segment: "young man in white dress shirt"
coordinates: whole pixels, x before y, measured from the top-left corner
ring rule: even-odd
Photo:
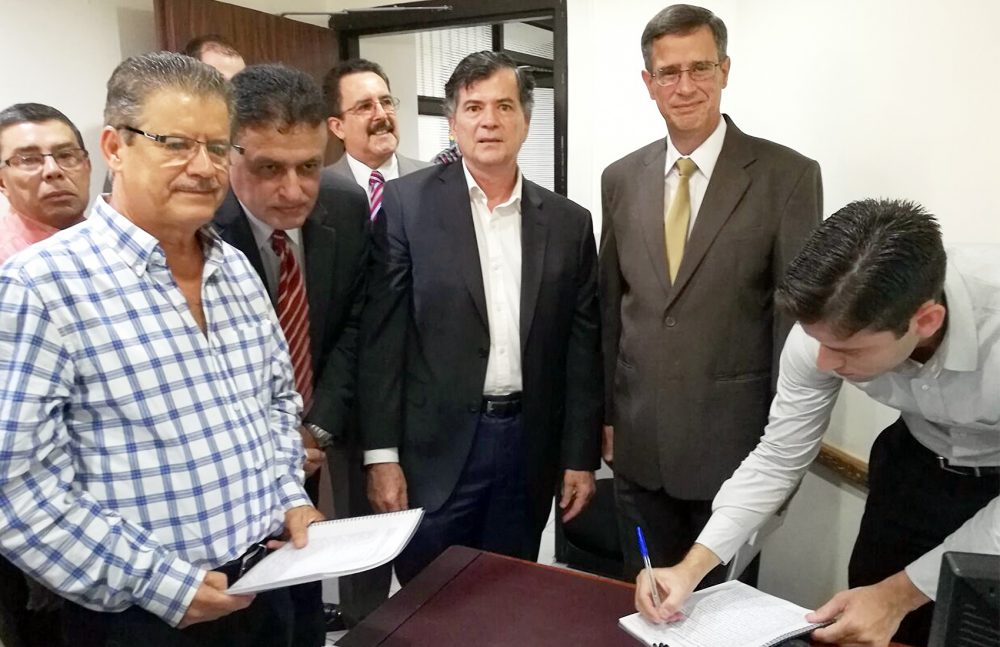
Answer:
[[[778,389],[762,441],[718,493],[713,516],[681,564],[655,571],[664,594],[661,606],[654,609],[647,580],[638,579],[637,606],[650,620],[669,620],[707,571],[732,557],[739,545],[780,506],[818,453],[842,381],[849,381],[874,399],[902,412],[900,418],[880,434],[871,451],[868,500],[849,568],[850,590],[839,593],[807,619],[836,622],[813,633],[814,639],[841,644],[882,646],[892,639],[913,646],[926,645],[942,555],[949,550],[1000,554],[1000,287],[1000,250],[995,246],[959,247],[945,253],[938,225],[922,208],[910,202],[866,200],[847,205],[821,225],[788,269],[776,295],[776,305],[797,320],[782,354]]]

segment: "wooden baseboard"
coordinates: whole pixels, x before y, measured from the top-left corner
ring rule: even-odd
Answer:
[[[817,461],[820,464],[830,469],[841,478],[855,486],[866,491],[868,487],[868,466],[867,462],[845,451],[823,442]]]

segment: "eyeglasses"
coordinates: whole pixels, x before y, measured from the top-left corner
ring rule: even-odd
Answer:
[[[51,157],[56,164],[63,170],[73,170],[79,168],[89,157],[87,151],[79,148],[68,148],[51,153],[29,153],[17,154],[3,161],[4,165],[29,173],[36,172],[44,167],[46,157]]]
[[[685,72],[689,74],[692,81],[699,82],[710,80],[714,75],[715,69],[721,65],[721,62],[703,61],[699,61],[691,64],[689,68],[682,69],[673,66],[660,69],[650,74],[657,84],[662,87],[666,87],[674,85],[678,83]]]
[[[353,113],[360,117],[369,118],[375,115],[377,110],[376,106],[381,106],[386,113],[394,113],[400,104],[400,100],[396,97],[387,95],[378,99],[378,101],[372,100],[368,100],[358,103],[353,107],[344,111],[344,113]]]
[[[194,158],[198,151],[200,146],[204,146],[211,161],[217,168],[228,168],[229,164],[228,154],[232,144],[227,140],[218,140],[204,141],[177,135],[160,135],[144,131],[130,126],[122,125],[117,128],[139,135],[159,144],[169,158],[168,165],[184,165]]]

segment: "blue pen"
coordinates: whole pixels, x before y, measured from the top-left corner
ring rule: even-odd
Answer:
[[[653,601],[655,606],[659,607],[661,603],[649,556],[647,547],[641,527],[636,526],[636,530],[638,539],[639,546],[643,560],[646,573],[648,577]]]

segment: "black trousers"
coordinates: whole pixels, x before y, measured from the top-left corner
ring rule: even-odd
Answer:
[[[395,562],[396,574],[402,585],[408,582],[450,546],[459,545],[486,550],[533,561],[537,559],[541,530],[533,528],[526,483],[524,431],[520,413],[505,418],[481,413],[472,448],[454,492],[441,508],[425,515],[412,540]]]
[[[849,586],[854,587],[874,584],[903,569],[910,563],[939,544],[1000,493],[1000,475],[979,476],[955,474],[940,468],[934,454],[915,440],[902,419],[883,430],[872,447],[869,465],[869,492],[859,532],[849,565]],[[934,604],[930,603],[905,616],[894,640],[915,647],[927,645]]]
[[[648,490],[616,473],[614,479],[618,523],[624,560],[623,578],[633,582],[643,567],[643,560],[638,546],[636,528],[641,526],[648,548],[651,562],[654,567],[672,566],[681,561],[693,544],[711,516],[711,500],[686,500],[673,497],[663,490]],[[699,589],[725,582],[727,565],[718,565],[699,583]],[[738,579],[755,587],[759,568],[759,554],[747,567]]]

